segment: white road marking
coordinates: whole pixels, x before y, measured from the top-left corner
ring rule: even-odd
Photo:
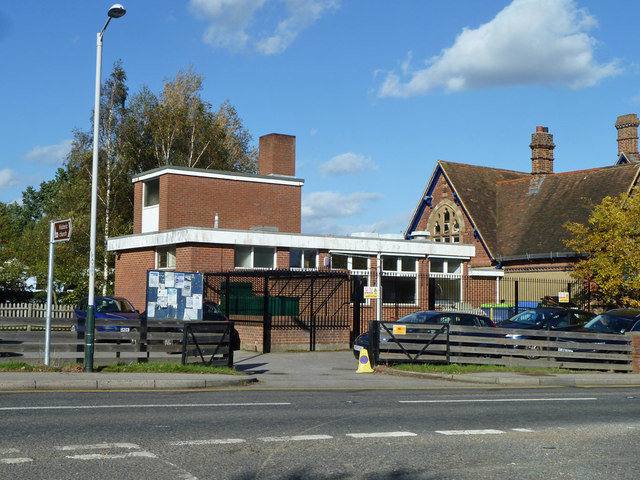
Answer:
[[[22,457],[24,458],[4,458],[0,459],[0,463],[7,464],[15,464],[31,462],[34,460],[30,458]]]
[[[134,449],[141,449],[137,444],[129,443],[99,443],[97,444],[75,445],[71,445],[56,447],[59,450],[67,451],[72,450],[82,450],[105,449],[117,448]]]
[[[231,438],[229,439],[217,439],[195,440],[177,441],[171,442],[168,444],[177,446],[196,445],[208,445],[227,444],[231,444],[242,443],[246,441],[243,439],[235,439]]]
[[[346,434],[346,436],[354,438],[379,438],[400,437],[417,436],[417,434],[412,432],[376,432],[372,433],[354,433]]]
[[[534,432],[534,430],[525,428],[513,428],[512,430],[517,432],[528,433]]]
[[[67,458],[81,460],[111,459],[119,459],[131,457],[137,457],[158,458],[155,454],[145,451],[136,451],[132,452],[128,452],[123,454],[95,454],[73,455],[69,455],[65,457]]]
[[[435,431],[438,433],[445,435],[480,435],[497,434],[501,434],[506,432],[499,430],[486,429],[484,430],[457,430]]]
[[[334,437],[327,435],[297,435],[293,436],[269,437],[261,437],[257,439],[266,442],[276,442],[293,441],[297,441],[320,440],[331,439]]]
[[[487,399],[443,400],[402,400],[398,403],[477,403],[500,402],[536,402],[559,401],[594,401],[598,399],[595,397],[583,397],[581,398],[570,397],[566,398],[525,398],[517,399],[519,398],[511,399]]]
[[[85,409],[93,410],[94,409],[108,409],[121,408],[125,409],[136,408],[175,408],[232,407],[259,406],[286,406],[292,404],[288,402],[270,402],[268,403],[238,403],[216,404],[156,404],[134,405],[91,405],[69,406],[48,406],[26,407],[0,407],[0,411],[21,411],[44,410],[62,410]]]

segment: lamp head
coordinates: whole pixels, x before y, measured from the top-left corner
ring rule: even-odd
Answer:
[[[122,4],[113,4],[108,11],[108,16],[111,18],[119,18],[125,15],[126,11]]]

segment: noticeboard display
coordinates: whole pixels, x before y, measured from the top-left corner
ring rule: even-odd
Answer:
[[[148,319],[195,320],[202,320],[203,294],[203,277],[201,273],[195,272],[182,272],[155,270],[148,270],[147,275],[147,295],[146,310]]]

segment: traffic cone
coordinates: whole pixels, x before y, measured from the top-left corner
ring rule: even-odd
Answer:
[[[367,349],[363,348],[360,352],[359,359],[359,365],[356,373],[373,373],[374,371],[371,366],[369,356]]]

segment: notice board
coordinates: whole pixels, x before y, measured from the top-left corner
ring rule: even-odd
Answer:
[[[147,275],[147,293],[146,310],[148,319],[197,320],[202,320],[203,292],[203,274],[196,272],[181,272],[157,270],[148,270]]]

